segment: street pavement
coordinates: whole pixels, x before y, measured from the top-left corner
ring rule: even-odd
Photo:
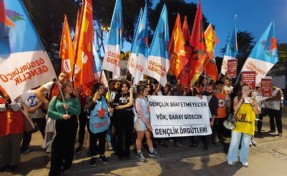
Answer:
[[[243,167],[239,161],[233,166],[227,165],[226,158],[226,153],[228,149],[228,143],[230,139],[225,139],[227,144],[223,145],[219,143],[215,145],[211,144],[208,150],[203,150],[202,146],[190,148],[186,147],[189,143],[187,139],[182,141],[182,146],[175,147],[173,142],[167,140],[168,148],[160,146],[157,147],[157,151],[161,154],[161,158],[155,159],[147,157],[147,162],[140,162],[136,159],[135,154],[131,151],[131,159],[127,161],[119,161],[112,151],[106,151],[106,155],[110,162],[106,165],[102,164],[101,161],[97,160],[97,165],[92,167],[89,164],[90,157],[88,155],[88,135],[86,135],[85,142],[86,148],[79,154],[75,154],[74,160],[72,168],[64,173],[64,175],[79,175],[83,176],[90,175],[130,176],[180,176],[184,175],[195,176],[268,176],[286,176],[287,160],[287,112],[285,108],[283,112],[283,136],[281,137],[276,134],[269,134],[269,119],[266,115],[263,120],[263,134],[255,134],[255,139],[257,143],[256,147],[252,146],[250,151],[249,160],[249,167]],[[44,176],[48,175],[50,164],[50,154],[45,152],[41,147],[42,140],[39,132],[33,134],[33,138],[31,144],[31,152],[22,156],[20,165],[16,173],[0,173],[1,176],[19,175],[36,176]],[[143,150],[144,155],[147,156],[147,151]]]

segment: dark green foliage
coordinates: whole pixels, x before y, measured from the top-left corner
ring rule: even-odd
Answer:
[[[151,30],[155,30],[162,8],[164,4],[167,6],[168,16],[170,34],[171,34],[174,26],[177,15],[179,13],[181,17],[181,21],[183,24],[184,17],[187,16],[190,31],[191,30],[192,30],[193,25],[197,9],[197,4],[193,3],[187,3],[183,0],[160,0],[160,1],[152,11],[149,16],[150,20]],[[206,18],[205,18],[203,14],[204,28],[205,29],[206,29],[208,25]]]

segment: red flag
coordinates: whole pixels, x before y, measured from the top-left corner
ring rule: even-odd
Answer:
[[[185,46],[185,42],[183,37],[183,33],[181,27],[180,15],[178,13],[176,20],[169,45],[168,49],[170,58],[170,70],[177,78],[181,71],[188,62],[188,60],[186,56],[186,52],[184,46]]]
[[[4,97],[3,98],[7,97],[8,95],[6,91],[5,92],[4,88],[2,88],[1,84],[0,86],[0,90],[2,93]]]
[[[62,60],[61,69],[62,72],[65,72],[69,74],[69,77],[71,80],[72,76],[72,72],[74,64],[74,51],[72,43],[68,21],[66,16],[65,14],[61,39],[59,56]]]
[[[75,73],[74,79],[75,87],[78,87],[83,86],[83,89],[88,89],[94,82],[93,67],[93,60],[92,45],[94,37],[93,22],[93,15],[92,4],[91,0],[84,0],[83,3],[81,16],[81,20],[79,32],[76,49],[75,56],[76,63],[75,68]],[[84,90],[84,93],[88,91]]]
[[[79,32],[79,30],[81,22],[81,12],[79,11],[78,10],[77,15],[76,24],[74,34],[73,43],[74,49],[77,45]]]
[[[199,1],[198,6],[192,32],[190,39],[190,44],[192,52],[192,54],[189,63],[189,72],[188,81],[190,86],[192,86],[202,73],[204,69],[204,64],[207,57],[205,41],[203,25],[203,20],[202,13],[201,4],[200,0]]]
[[[190,59],[191,49],[189,45],[190,36],[190,32],[188,24],[187,16],[185,16],[182,29],[185,43],[185,47],[187,62],[189,57]],[[189,66],[187,63],[181,71],[178,77],[178,81],[179,80],[181,85],[185,88],[186,88],[190,87],[188,85],[188,72]]]
[[[6,16],[4,1],[2,0],[0,0],[0,23],[4,23],[9,26],[11,27],[15,27],[14,23]]]
[[[214,29],[213,30],[212,23],[211,25],[210,23],[205,32],[205,38],[206,48],[208,56],[208,59],[206,59],[205,73],[214,81],[218,80],[218,76],[219,77],[217,68],[214,54],[214,50],[215,46],[218,42],[218,39]]]
[[[190,33],[188,23],[187,16],[185,16],[182,29],[184,37],[185,42],[188,43],[190,39]]]

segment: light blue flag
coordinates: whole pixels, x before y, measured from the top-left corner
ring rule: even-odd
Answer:
[[[146,4],[144,9],[142,17],[137,30],[137,37],[135,42],[137,46],[138,50],[136,51],[137,55],[141,54],[145,57],[143,58],[147,58],[148,54],[148,28],[149,24],[148,17],[148,8],[147,4]]]
[[[141,80],[143,79],[144,70],[146,69],[146,65],[148,52],[148,18],[147,16],[148,12],[148,8],[146,4],[145,7],[141,17],[138,24],[136,34],[135,32],[134,42],[132,46],[131,52],[129,60],[129,70],[132,75],[134,79],[134,84],[136,84]]]
[[[0,85],[5,89],[12,99],[13,99],[30,89],[38,86],[42,84],[51,80],[56,77],[54,69],[46,52],[45,52],[38,35],[21,0],[4,0],[5,9],[7,18],[8,18],[13,22],[13,26],[6,26],[2,23],[0,27],[0,76]]]
[[[129,71],[132,76],[133,77],[134,77],[136,65],[135,66],[136,58],[136,48],[137,48],[139,47],[134,45],[136,45],[136,42],[135,42],[137,38],[138,27],[142,17],[143,13],[143,11],[141,7],[140,12],[138,16],[137,21],[134,27],[134,32],[133,39],[131,47],[131,51],[129,57],[128,64],[127,66]]]
[[[258,85],[261,81],[262,77],[263,79],[269,71],[278,61],[278,55],[277,40],[275,36],[275,31],[274,22],[271,22],[270,24],[258,41],[253,48],[249,56],[245,62],[241,72],[246,71],[255,71],[256,73],[256,84]]]
[[[107,45],[105,52],[105,56],[104,56],[102,69],[113,72],[113,79],[119,78],[120,76],[120,53],[122,49],[123,37],[123,29],[122,8],[122,4],[121,0],[116,0],[116,2],[110,27],[110,28]]]
[[[122,10],[122,4],[121,0],[116,0],[115,8],[113,14],[112,20],[111,21],[109,35],[108,41],[108,45],[120,45],[120,49],[122,49],[123,39],[123,35],[122,37],[123,31],[123,27]]]
[[[169,64],[168,44],[170,39],[169,32],[168,15],[166,6],[164,4],[161,14],[159,18],[158,24],[155,31],[152,42],[150,46],[147,64],[146,74],[151,77],[155,78],[160,84],[164,86],[167,82],[167,73],[169,69],[170,63]]]
[[[93,48],[94,64],[94,68],[93,66],[94,71],[94,75],[96,80],[100,80],[100,77],[102,69],[102,63],[100,50],[99,45],[98,35],[95,31],[94,35]]]
[[[226,48],[222,64],[221,71],[222,74],[225,75],[227,71],[227,64],[228,60],[232,59],[236,59],[236,55],[238,54],[237,37],[237,32],[235,24],[233,29],[232,29],[230,38],[226,46]]]
[[[138,28],[140,20],[141,20],[143,12],[142,8],[141,7],[140,12],[136,21],[136,23],[134,27],[134,32],[133,39],[131,47],[131,53],[132,51],[134,42],[136,38]]]

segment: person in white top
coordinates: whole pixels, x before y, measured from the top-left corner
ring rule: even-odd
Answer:
[[[268,98],[266,101],[266,103],[267,113],[270,118],[270,129],[269,133],[274,133],[275,131],[275,124],[274,120],[275,118],[278,134],[281,138],[282,134],[282,116],[281,111],[283,104],[284,96],[282,91],[280,88],[273,86],[272,87],[272,97]]]
[[[152,127],[150,123],[150,112],[148,99],[146,97],[148,94],[148,90],[146,85],[142,85],[137,88],[138,96],[135,103],[137,116],[135,122],[135,129],[137,133],[136,146],[137,153],[136,156],[140,161],[144,161],[146,160],[142,153],[141,149],[142,145],[142,141],[145,135],[146,140],[149,150],[149,156],[154,157],[158,157],[160,156],[156,151],[153,146],[152,140],[151,139],[151,135]]]
[[[36,96],[34,92],[34,90],[28,90],[28,91],[21,95],[21,97],[24,103],[23,102],[24,111],[27,111],[28,115],[29,118],[36,124],[37,128],[38,129],[39,129],[42,135],[43,139],[44,139],[45,134],[45,130],[46,122],[45,115],[42,111],[41,109],[42,103]],[[23,139],[21,147],[21,154],[25,154],[29,152],[30,151],[29,147],[30,141],[31,143],[32,132],[30,131],[24,131],[23,135]]]

